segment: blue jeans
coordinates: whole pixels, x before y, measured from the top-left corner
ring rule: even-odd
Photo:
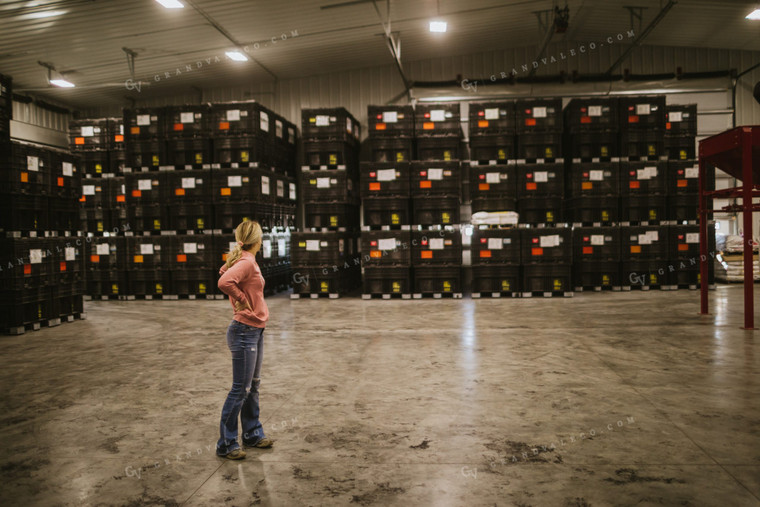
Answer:
[[[263,328],[252,327],[234,320],[227,329],[227,342],[232,355],[233,383],[222,409],[220,425],[220,437],[216,446],[217,455],[225,455],[239,448],[238,437],[238,415],[242,421],[243,441],[253,444],[264,438],[263,426],[259,420],[259,394],[260,374],[263,352]]]

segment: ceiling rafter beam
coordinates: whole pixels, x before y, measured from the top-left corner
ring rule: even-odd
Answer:
[[[377,4],[376,0],[371,1],[379,18],[384,31],[386,44],[392,56],[404,85],[407,96],[411,97],[411,83],[404,73],[401,57],[400,34],[396,37],[391,29],[390,0],[386,0],[386,20],[384,21],[380,10]]]
[[[554,11],[550,10],[546,10],[542,11],[536,11],[532,12],[537,16],[539,27],[539,33],[543,29],[545,30],[542,44],[538,53],[533,61],[539,61],[543,56],[555,32],[555,18],[550,17]],[[528,76],[531,77],[535,75],[537,67],[533,66]]]

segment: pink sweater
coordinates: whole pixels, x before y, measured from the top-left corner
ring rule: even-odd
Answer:
[[[235,301],[239,301],[243,304],[249,303],[252,310],[247,309],[239,311],[235,310],[233,319],[253,327],[264,328],[269,316],[268,308],[264,300],[263,290],[265,281],[253,254],[243,251],[241,258],[228,270],[226,264],[221,267],[219,272],[221,276],[218,283],[219,289],[229,296],[230,302],[234,311]]]

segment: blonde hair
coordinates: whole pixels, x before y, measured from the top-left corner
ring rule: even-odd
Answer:
[[[246,220],[240,223],[235,230],[235,238],[237,243],[233,249],[227,254],[226,264],[229,269],[242,255],[242,251],[250,249],[253,245],[261,244],[262,238],[262,230],[258,222]]]

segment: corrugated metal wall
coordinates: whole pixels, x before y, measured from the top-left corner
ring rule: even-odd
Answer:
[[[71,115],[52,112],[33,103],[28,104],[17,102],[13,102],[13,120],[36,126],[55,130],[64,131],[68,131],[68,125]]]

